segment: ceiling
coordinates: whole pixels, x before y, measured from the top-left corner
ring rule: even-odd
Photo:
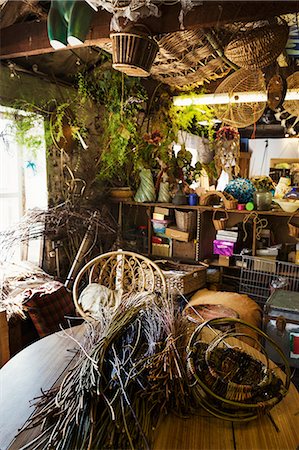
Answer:
[[[240,28],[247,24],[283,14],[289,24],[296,23],[299,1],[285,2],[218,2],[212,1],[195,7],[184,18],[185,31],[180,31],[179,14],[179,5],[161,7],[162,14],[160,18],[149,17],[143,21],[152,31],[159,44],[160,48],[151,72],[153,78],[168,85],[174,90],[184,90],[204,85],[208,91],[213,92],[218,83],[237,68],[224,57],[223,49]],[[34,0],[10,1],[0,0],[0,17],[1,39],[0,57],[4,65],[8,63],[16,69],[24,69],[37,74],[46,74],[71,83],[73,77],[83,65],[91,67],[99,62],[102,50],[111,52],[111,42],[109,36],[111,15],[104,11],[95,13],[91,31],[83,46],[56,51],[50,47],[46,29],[46,21],[51,2]],[[297,69],[291,61],[284,70],[288,74]]]

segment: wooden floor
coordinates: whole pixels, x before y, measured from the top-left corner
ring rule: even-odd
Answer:
[[[243,425],[218,419],[203,411],[187,419],[183,419],[173,415],[168,415],[155,430],[154,450],[296,450],[299,445],[299,393],[292,384],[290,390],[285,399],[271,410],[271,414],[275,423],[280,431],[276,431],[275,427],[266,416]],[[41,395],[41,389],[45,390],[59,383],[64,371],[72,365],[75,344],[63,334],[56,333],[37,342],[28,347],[9,361],[0,371],[0,449],[18,450],[35,436],[36,430],[32,430],[22,433],[16,437],[18,430],[22,427],[34,409],[30,405],[30,401]],[[80,326],[70,330],[69,333],[78,340],[82,339],[84,327]]]

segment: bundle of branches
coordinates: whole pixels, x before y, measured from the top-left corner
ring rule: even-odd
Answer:
[[[182,339],[186,332],[184,321],[178,319],[176,310],[166,302],[162,305],[155,295],[144,292],[127,296],[115,311],[103,307],[101,320],[91,324],[87,341],[81,348],[81,354],[74,368],[68,372],[58,388],[47,393],[40,399],[37,411],[30,418],[25,427],[42,426],[39,435],[23,448],[53,448],[57,450],[98,448],[105,449],[150,448],[152,432],[162,414],[167,413],[171,408],[180,411],[186,409],[188,402],[188,385],[184,361],[185,344]]]
[[[72,261],[80,244],[82,238],[91,224],[94,228],[94,233],[95,237],[111,235],[115,235],[116,231],[117,225],[108,209],[104,206],[99,210],[97,210],[97,215],[93,210],[72,207],[71,204],[66,202],[56,207],[45,210],[37,209],[29,210],[23,217],[19,223],[0,233],[0,259],[3,261],[7,260],[16,245],[46,236],[52,239],[61,239],[66,238],[70,244],[69,255],[70,262]]]

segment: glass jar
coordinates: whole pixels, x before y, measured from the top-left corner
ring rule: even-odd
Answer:
[[[255,190],[253,194],[254,203],[256,210],[261,211],[266,211],[271,209],[271,206],[273,197],[271,192],[263,190]]]

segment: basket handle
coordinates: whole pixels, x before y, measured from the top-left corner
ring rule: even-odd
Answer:
[[[287,224],[291,224],[291,221],[293,218],[297,213],[297,211],[295,211],[289,218],[287,222]]]
[[[216,220],[216,216],[217,212],[220,212],[225,214],[226,215],[222,218],[224,219],[228,219],[228,214],[226,210],[222,211],[214,210],[212,218],[212,220]]]

